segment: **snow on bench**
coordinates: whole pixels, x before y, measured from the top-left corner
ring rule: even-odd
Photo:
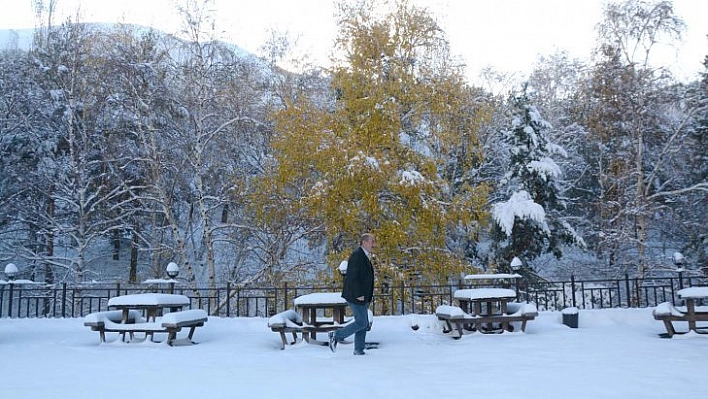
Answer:
[[[670,302],[659,303],[653,310],[652,313],[655,319],[659,320],[663,320],[664,318],[679,317],[679,318],[684,316],[685,312],[683,312],[677,308]]]
[[[106,324],[113,328],[113,325],[121,325],[123,313],[121,310],[115,310],[111,311],[107,311],[97,312],[89,314],[84,317],[84,325],[90,327],[92,331],[99,331],[101,343],[105,341]],[[136,310],[130,310],[128,313],[128,318],[125,325],[128,325],[138,323],[144,323],[145,319],[141,316],[141,312]]]
[[[441,305],[436,308],[436,315],[441,315],[448,318],[460,318],[471,317],[460,308],[460,307],[448,305]]]
[[[293,337],[293,342],[290,344],[295,344],[297,341],[297,333],[302,331],[302,325],[303,323],[301,315],[292,309],[287,310],[279,313],[269,318],[268,323],[268,327],[274,332],[279,332],[281,339],[281,351],[285,348],[287,341],[285,333],[292,333]]]
[[[194,343],[192,339],[194,332],[197,327],[203,326],[208,319],[207,312],[202,309],[190,309],[192,310],[187,310],[168,313],[161,318],[160,322],[162,327],[168,332],[167,344],[171,346],[173,345],[176,339],[176,334],[184,327],[191,327],[187,336],[190,343]]]
[[[98,312],[92,313],[84,317],[84,324],[87,326],[96,326],[106,321],[110,321],[116,323],[120,323],[122,320],[122,310],[114,310],[112,311],[108,311]],[[128,314],[128,319],[127,323],[145,322],[144,318],[141,316],[141,312],[136,310],[130,310]]]
[[[463,333],[462,329],[469,325],[471,329],[475,322],[475,317],[468,314],[459,307],[450,305],[441,305],[436,308],[435,313],[438,319],[445,322],[445,326],[442,332],[446,334],[454,330],[452,324],[454,324],[458,332],[457,336],[452,338],[458,339],[462,337]]]
[[[168,328],[173,328],[190,326],[201,323],[202,324],[208,320],[208,316],[206,311],[202,309],[192,309],[188,310],[173,312],[163,315],[160,321],[162,326]]]
[[[292,309],[288,309],[269,318],[268,323],[268,327],[275,328],[302,328],[302,320],[301,316],[297,312]]]
[[[507,315],[512,316],[526,316],[529,320],[533,320],[538,314],[537,308],[534,304],[528,303],[511,302],[507,304]]]
[[[512,321],[521,321],[520,331],[525,333],[525,328],[528,321],[534,320],[539,314],[537,308],[534,304],[530,303],[511,302],[507,304],[507,317]]]

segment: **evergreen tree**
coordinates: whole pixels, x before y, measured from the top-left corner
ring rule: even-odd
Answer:
[[[495,203],[492,211],[494,222],[492,229],[494,260],[497,264],[497,269],[506,269],[515,256],[528,263],[542,254],[550,252],[558,258],[562,257],[562,244],[584,245],[582,240],[564,218],[566,202],[562,195],[563,185],[561,169],[552,157],[567,156],[564,149],[548,140],[551,126],[540,114],[535,106],[531,105],[525,90],[521,95],[511,97],[511,125],[509,129],[502,132],[503,140],[508,147],[508,170],[495,191],[507,201]]]

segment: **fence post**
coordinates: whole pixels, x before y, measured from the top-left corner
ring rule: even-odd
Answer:
[[[674,282],[673,278],[670,278],[669,284],[670,284],[671,299],[671,303],[674,305],[676,305],[676,299],[675,301],[676,295],[674,287]]]
[[[448,303],[451,305],[455,304],[454,303],[454,297],[453,299],[454,293],[453,295],[455,288],[454,286],[451,282],[448,287],[449,291],[448,292]]]
[[[67,283],[65,282],[63,283],[62,284],[62,302],[61,300],[62,306],[61,312],[62,314],[62,318],[66,317],[66,313],[67,287]]]
[[[230,317],[230,302],[231,294],[230,296],[231,288],[231,283],[229,282],[227,282],[226,291],[226,317]]]
[[[625,283],[626,295],[626,299],[627,307],[630,308],[631,306],[631,292],[629,278],[628,273],[625,273]]]
[[[679,285],[679,289],[683,289],[684,288],[683,281],[683,270],[681,269],[679,269],[678,274]]]
[[[241,309],[240,302],[240,295],[241,285],[237,285],[236,290],[237,290],[236,295],[236,304],[237,308],[236,313],[236,317],[239,317],[240,315],[240,307]]]
[[[288,296],[288,283],[286,282],[284,282],[284,286],[283,303],[283,311],[287,310],[289,308],[288,303],[289,303]]]
[[[400,295],[401,311],[401,315],[405,315],[405,286],[403,281],[401,281],[400,284],[400,291],[401,291]]]
[[[572,293],[571,299],[572,303],[572,307],[577,307],[576,296],[576,288],[574,275],[572,273],[571,278],[571,295]]]
[[[13,310],[12,311],[13,303],[13,295],[14,285],[15,284],[11,283],[9,285],[9,298],[8,313],[8,317],[11,318],[12,318],[12,314]]]

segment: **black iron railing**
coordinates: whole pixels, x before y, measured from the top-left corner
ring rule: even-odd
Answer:
[[[9,283],[0,285],[0,317],[82,317],[93,312],[107,310],[108,300],[114,296],[147,292],[172,292],[188,296],[191,300],[190,307],[204,309],[212,316],[233,317],[266,317],[293,307],[293,299],[300,295],[313,292],[340,291],[341,287],[331,286],[296,287],[285,284],[279,287],[246,287],[230,284],[216,289],[176,287],[160,287],[141,285],[107,284],[75,285],[64,284],[58,285],[20,284]],[[560,310],[567,307],[586,309],[641,307],[651,307],[663,302],[679,303],[679,299],[676,293],[681,287],[708,285],[708,278],[703,277],[642,279],[626,277],[619,279],[550,281],[531,286],[521,279],[514,287],[519,300],[535,303],[539,310]],[[401,284],[397,286],[382,286],[376,288],[372,309],[376,315],[432,314],[439,305],[454,304],[454,291],[463,287],[458,284],[438,285],[413,285]]]

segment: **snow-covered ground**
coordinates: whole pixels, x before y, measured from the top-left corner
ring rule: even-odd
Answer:
[[[607,310],[580,311],[580,329],[570,329],[562,324],[560,312],[542,312],[536,320],[529,322],[526,331],[496,335],[470,334],[457,341],[442,334],[433,315],[376,317],[366,341],[379,342],[379,348],[369,350],[367,356],[352,356],[352,345],[340,345],[337,353],[331,353],[328,348],[300,343],[280,351],[280,337],[268,329],[265,318],[212,318],[193,336],[199,345],[173,347],[149,342],[126,344],[116,340],[116,334],[108,334],[109,343],[99,344],[99,335],[83,325],[83,319],[0,319],[0,398],[197,398],[399,398],[708,398],[706,379],[708,335],[688,334],[662,340],[663,325],[652,318],[651,309],[613,309]],[[421,326],[416,332],[410,328],[412,320]]]

